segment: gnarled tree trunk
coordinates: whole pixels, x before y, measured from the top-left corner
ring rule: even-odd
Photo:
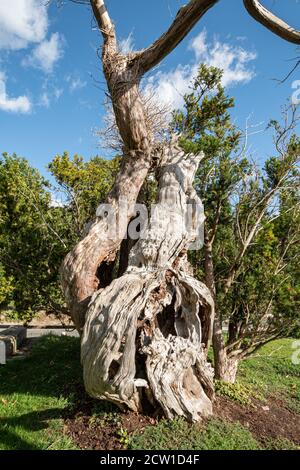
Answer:
[[[206,321],[214,310],[213,300],[206,286],[193,278],[186,256],[187,249],[197,236],[202,219],[202,205],[191,185],[200,157],[187,156],[172,143],[164,154],[158,173],[159,182],[158,203],[149,225],[130,253],[129,267],[122,277],[113,281],[110,286],[101,290],[94,295],[88,309],[82,340],[82,359],[86,389],[93,397],[110,400],[140,412],[147,402],[158,403],[168,417],[183,416],[194,421],[212,413],[213,383],[213,371],[206,359],[206,352],[203,347],[201,320]],[[194,212],[194,226],[186,231],[186,218],[190,207]]]
[[[196,223],[194,233],[178,230],[190,203],[196,212],[201,205],[192,187],[192,180],[200,158],[192,156],[185,157],[174,144],[164,150],[162,160],[158,151],[139,89],[140,80],[178,45],[207,11],[217,4],[219,0],[191,0],[181,8],[169,29],[147,49],[126,55],[119,53],[114,26],[106,9],[104,0],[89,0],[103,38],[103,67],[119,133],[123,143],[123,159],[121,169],[107,201],[118,219],[117,233],[112,237],[108,218],[105,213],[98,214],[82,240],[67,256],[61,268],[62,288],[75,325],[82,336],[82,358],[85,384],[88,392],[93,396],[106,399],[135,410],[142,410],[146,402],[160,405],[168,417],[180,415],[194,421],[212,412],[213,372],[206,358],[206,351],[202,344],[202,323],[206,323],[204,339],[207,345],[211,336],[210,328],[213,311],[213,300],[209,289],[193,278],[186,254],[198,228]],[[135,216],[135,203],[150,168],[158,162],[159,196],[157,209],[145,234],[131,250],[128,267],[123,276],[112,281],[112,266],[122,242],[126,235],[129,221]],[[292,42],[300,44],[300,33],[287,25],[263,8],[257,0],[244,0],[244,4],[251,15],[276,34]],[[123,215],[122,200],[127,202],[128,210]],[[85,0],[71,0],[81,4]],[[174,223],[168,223],[170,214]]]

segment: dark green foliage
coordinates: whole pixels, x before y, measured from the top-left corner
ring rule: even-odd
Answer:
[[[119,165],[119,159],[107,160],[96,157],[87,162],[76,155],[72,161],[66,153],[61,157],[57,156],[49,166],[59,185],[64,203],[59,206],[53,203],[53,188],[25,159],[12,155],[4,154],[0,161],[0,305],[10,305],[12,315],[20,319],[29,320],[40,310],[45,310],[49,313],[61,314],[65,312],[64,304],[59,285],[59,268],[64,257],[81,236],[87,222],[94,216],[97,205],[104,201],[111,187]]]
[[[57,277],[58,267],[66,249],[67,239],[67,232],[65,228],[63,215],[60,209],[51,208],[51,197],[48,184],[37,171],[30,167],[27,161],[15,155],[11,156],[4,154],[0,161],[0,260],[5,277],[10,286],[8,295],[4,302],[11,303],[20,318],[30,318],[34,312],[47,306],[53,310],[62,302],[57,284]]]
[[[56,180],[65,197],[66,203],[65,210],[69,213],[72,226],[73,236],[80,238],[87,222],[95,217],[97,207],[104,202],[111,188],[117,173],[119,169],[120,159],[117,157],[111,160],[104,159],[98,156],[86,161],[80,156],[76,155],[71,159],[66,151],[62,156],[57,155],[49,165],[49,170]]]
[[[235,102],[226,95],[221,83],[222,71],[202,65],[190,93],[185,96],[185,110],[174,112],[172,128],[181,134],[180,143],[186,152],[205,151],[205,158],[200,165],[196,178],[196,188],[204,204],[206,218],[204,250],[190,253],[190,259],[200,280],[208,281],[205,259],[206,248],[211,247],[213,278],[208,286],[216,291],[216,309],[222,323],[229,325],[228,343],[229,351],[238,350],[241,355],[250,353],[273,337],[299,334],[300,253],[299,246],[300,223],[299,170],[300,140],[295,133],[296,125],[299,121],[295,108],[286,110],[282,124],[272,120],[269,127],[275,130],[275,155],[267,159],[262,169],[257,169],[252,160],[244,155],[242,135],[231,121],[230,111]]]
[[[224,89],[221,85],[222,71],[218,68],[201,65],[191,88],[191,93],[185,95],[185,109],[182,111],[177,111],[173,113],[172,130],[181,134],[180,143],[186,152],[198,153],[200,151],[204,151],[207,159],[214,158],[217,154],[222,153],[227,151],[231,152],[238,144],[240,133],[232,127],[230,116],[228,110],[234,106],[234,100],[225,95]]]

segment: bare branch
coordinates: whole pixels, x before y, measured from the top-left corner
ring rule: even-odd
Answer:
[[[281,331],[276,333],[275,331],[274,331],[268,335],[266,333],[266,336],[262,337],[252,344],[247,348],[242,351],[241,350],[240,358],[243,359],[251,355],[251,356],[263,346],[283,336],[284,334],[284,330]]]
[[[116,51],[117,44],[115,30],[113,23],[106,8],[104,0],[89,0],[96,20],[98,24],[99,28],[102,33],[105,42],[109,42],[111,47]]]
[[[300,44],[300,32],[292,27],[276,16],[263,6],[261,4],[258,0],[244,0],[244,5],[248,12],[253,18],[272,32],[278,36],[291,43]]]
[[[164,59],[169,53],[173,51],[192,29],[202,16],[220,0],[190,0],[188,4],[183,7],[179,10],[175,19],[168,30],[148,48],[138,54],[136,59],[139,61],[142,73],[146,73]]]
[[[210,241],[211,245],[214,243],[217,233],[220,220],[221,214],[223,208],[222,206],[222,202],[219,198],[217,205],[216,213],[215,216],[212,228],[210,235]]]

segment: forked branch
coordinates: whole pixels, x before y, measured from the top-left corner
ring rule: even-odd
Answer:
[[[144,73],[150,70],[165,58],[169,53],[173,51],[176,47],[186,36],[205,13],[219,2],[219,0],[191,0],[179,10],[173,22],[167,31],[149,47],[138,54],[137,58],[140,62],[142,72]],[[275,34],[287,41],[296,44],[300,44],[300,31],[294,28],[278,17],[266,8],[257,0],[243,0],[245,8],[254,19]],[[104,0],[70,0],[75,3],[85,3],[89,1],[92,7],[96,20],[105,40],[113,37],[115,42],[115,34],[114,27],[106,7]]]
[[[168,30],[148,48],[140,52],[136,59],[139,61],[142,73],[146,73],[159,63],[170,53],[171,53],[192,29],[203,15],[220,0],[191,0],[179,10],[176,17]]]

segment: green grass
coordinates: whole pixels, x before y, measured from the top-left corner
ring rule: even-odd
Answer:
[[[50,336],[46,336],[37,342],[29,358],[12,360],[5,366],[0,367],[0,450],[27,449],[43,449],[56,450],[77,448],[63,432],[63,417],[71,410],[78,398],[78,384],[83,380],[79,357],[79,339]],[[284,399],[289,407],[300,414],[300,366],[293,365],[291,359],[293,352],[292,345],[294,340],[286,339],[268,344],[253,357],[244,362],[240,368],[238,386],[225,386],[221,383],[217,384],[217,393],[246,406],[250,395],[263,397],[267,400],[271,396],[277,395]],[[130,449],[163,450],[246,449],[259,449],[260,445],[248,429],[239,424],[230,423],[217,419],[212,419],[204,426],[195,425],[191,426],[181,419],[172,421],[162,420],[155,426],[147,426],[144,431],[129,436],[125,429],[120,439],[124,439],[124,445]],[[264,445],[270,449],[296,449],[292,443],[284,439],[275,439]],[[103,412],[105,406],[97,402],[91,416],[91,420]]]
[[[292,347],[294,340],[290,339],[284,339],[272,342],[260,349],[258,353],[241,364],[237,383],[234,385],[216,381],[216,393],[245,406],[249,405],[251,397],[267,400],[275,394],[286,400],[286,404],[295,412],[300,414],[300,365],[292,364],[292,355],[294,351]],[[130,448],[135,449],[143,448],[149,450],[185,449],[196,450],[214,449],[243,450],[259,449],[260,445],[249,431],[243,426],[222,421],[217,419],[209,421],[204,429],[199,430],[199,426],[190,426],[183,420],[168,421],[163,419],[156,427],[147,427],[143,434],[136,434],[130,442]],[[275,450],[294,450],[299,448],[286,439],[269,440],[263,447]]]
[[[210,420],[206,427],[201,429],[198,425],[190,425],[182,419],[172,420],[174,421],[163,420],[156,426],[148,426],[142,434],[138,433],[132,437],[129,444],[129,448],[135,450],[139,449],[150,450],[247,450],[256,450],[260,448],[258,443],[254,438],[251,433],[239,424],[232,424],[216,419]]]
[[[71,441],[62,434],[63,423],[63,412],[70,404],[71,397],[67,398],[64,392],[66,383],[71,387],[81,375],[79,363],[79,340],[72,338],[59,338],[52,335],[41,339],[35,346],[31,356],[25,359],[16,359],[9,361],[7,365],[0,367],[0,450],[22,449],[27,450],[51,449],[55,450],[75,448]]]
[[[217,395],[225,397],[229,399],[237,402],[245,406],[249,405],[251,402],[251,396],[253,396],[253,391],[252,387],[242,384],[238,380],[235,384],[227,383],[222,381],[216,380],[215,383],[215,391]]]
[[[290,339],[281,339],[268,344],[260,350],[252,357],[241,363],[239,371],[239,380],[243,385],[252,387],[261,395],[266,399],[274,395],[284,399],[291,410],[300,414],[300,365],[292,364],[292,356],[294,352],[293,346],[294,340]]]
[[[287,439],[282,438],[278,438],[276,439],[271,439],[265,443],[269,450],[299,450],[299,447],[294,444]]]

